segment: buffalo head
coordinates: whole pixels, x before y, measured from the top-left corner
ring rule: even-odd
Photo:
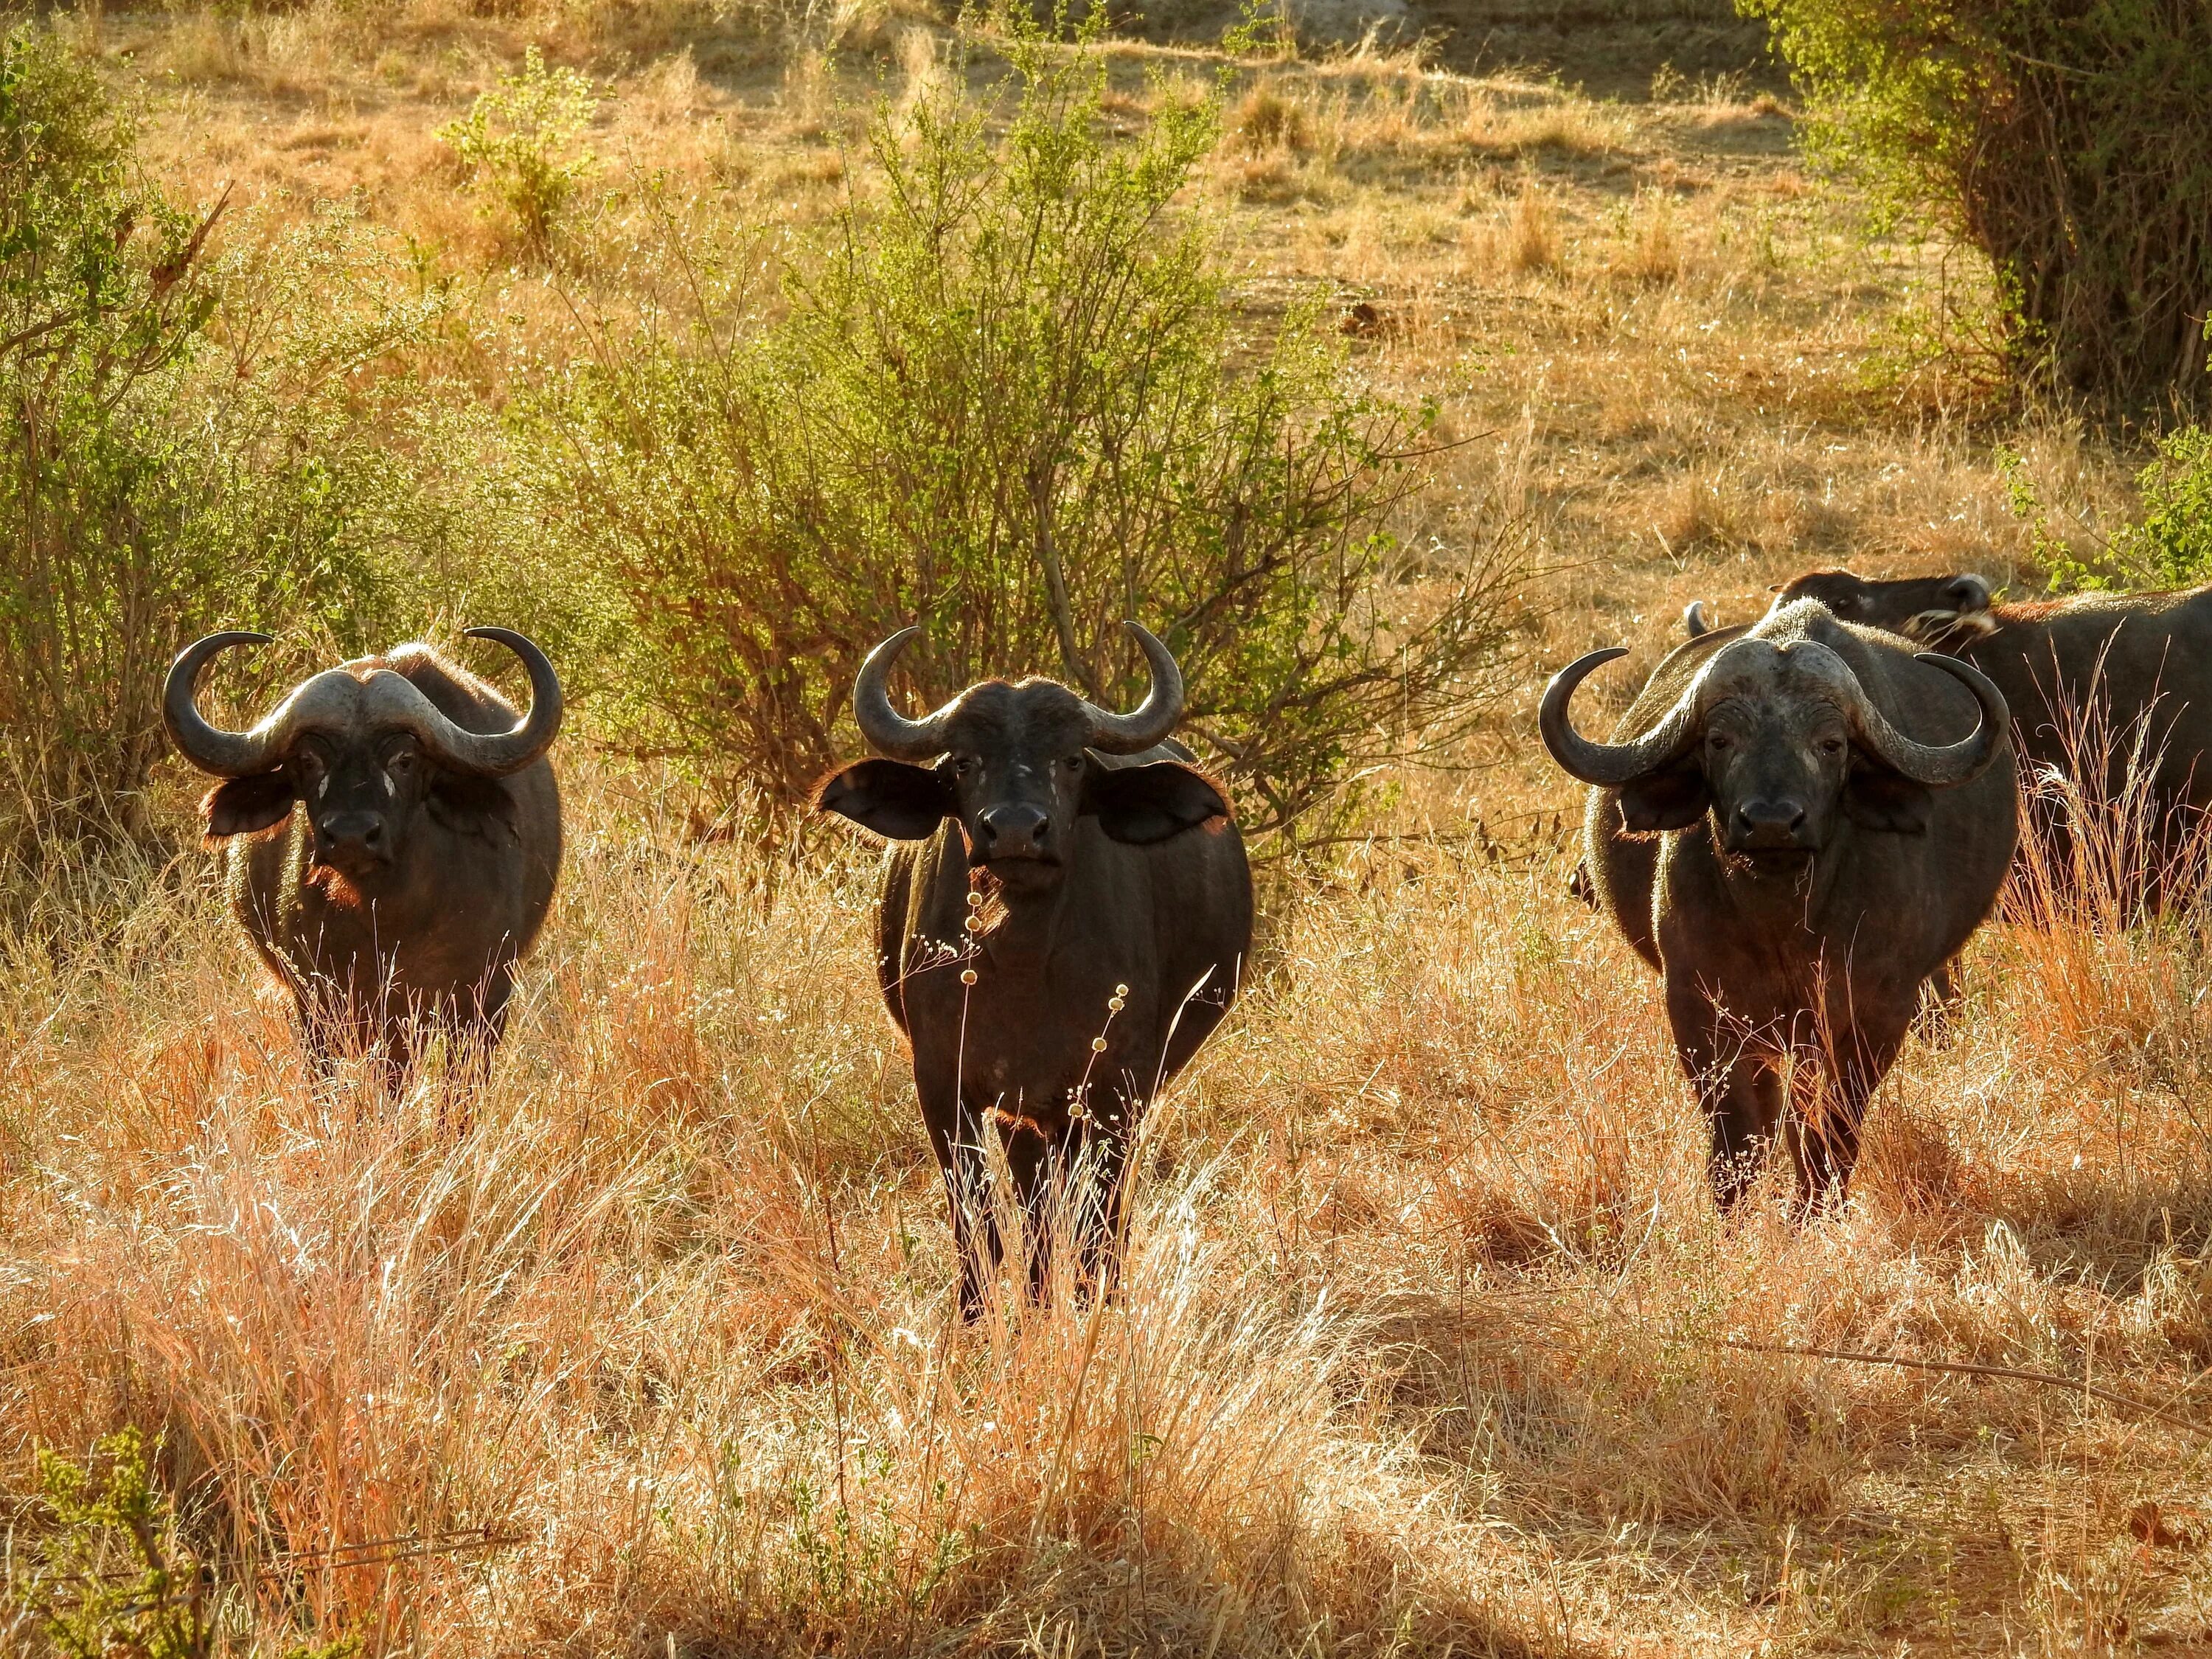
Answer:
[[[1776,586],[1770,610],[1777,612],[1802,599],[1816,599],[1842,621],[1875,627],[1934,644],[1954,630],[1984,633],[1995,625],[1989,615],[1992,589],[1985,578],[1969,573],[1889,580],[1869,580],[1845,570],[1809,571]]]
[[[1218,787],[1194,769],[1174,760],[1109,768],[1099,755],[1134,755],[1162,743],[1174,729],[1183,706],[1182,678],[1173,657],[1156,637],[1133,622],[1125,624],[1144,650],[1152,675],[1149,695],[1131,714],[1111,714],[1049,679],[991,680],[974,685],[921,720],[905,719],[890,707],[885,681],[896,655],[920,629],[906,628],[874,648],[861,668],[853,697],[861,734],[887,758],[859,761],[830,775],[817,790],[816,805],[894,839],[927,839],[948,817],[958,824],[971,864],[987,866],[1015,890],[1047,888],[1058,878],[1073,845],[1077,819],[1089,815],[1111,840],[1136,845],[1157,842],[1229,813]]]
[[[1957,659],[1928,653],[1918,657],[1964,682],[1980,706],[1980,724],[1969,738],[1943,747],[1923,744],[1899,732],[1871,699],[1841,653],[1815,640],[1752,637],[1734,641],[1714,653],[1668,712],[1643,738],[1620,744],[1594,743],[1576,732],[1567,714],[1573,691],[1593,669],[1626,653],[1618,647],[1587,654],[1553,678],[1542,700],[1539,723],[1547,751],[1565,770],[1584,783],[1618,789],[1623,823],[1634,834],[1686,829],[1711,811],[1723,849],[1739,855],[1798,858],[1821,851],[1832,837],[1838,813],[1863,827],[1908,833],[1925,832],[1931,790],[1963,785],[1981,774],[1998,755],[2009,718],[2002,696],[1978,671]]]
[[[295,799],[304,804],[312,831],[312,865],[368,885],[402,859],[418,815],[455,809],[497,810],[491,783],[538,761],[557,732],[562,717],[562,690],[550,663],[532,641],[508,629],[476,627],[465,635],[501,643],[523,660],[532,686],[530,713],[509,731],[492,734],[465,730],[445,715],[402,670],[426,647],[405,646],[387,658],[366,658],[316,674],[295,688],[267,718],[246,732],[222,731],[200,714],[194,702],[198,677],[212,656],[231,645],[268,642],[266,634],[225,631],[201,640],[182,652],[169,671],[163,695],[164,723],[177,750],[198,769],[225,780],[201,804],[210,840],[265,830],[288,818]]]

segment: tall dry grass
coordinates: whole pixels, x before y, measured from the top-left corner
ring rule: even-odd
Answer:
[[[0,1174],[0,1480],[21,1500],[35,1444],[78,1449],[123,1421],[155,1437],[191,1541],[254,1592],[260,1644],[352,1632],[370,1652],[1321,1652],[1687,1653],[2013,1633],[2059,1652],[2085,1631],[2188,1629],[2195,1558],[2132,1542],[2129,1518],[2146,1499],[2184,1516],[2205,1498],[2191,1437],[2072,1391],[1732,1349],[1726,1342],[1859,1348],[2085,1376],[2185,1411],[2212,1341],[2212,1200],[2193,1089],[2194,1016],[2167,1020],[2165,1058],[2133,1047],[2086,1066],[2066,1021],[2124,975],[2191,1009],[2210,980],[2189,928],[2130,933],[2125,954],[2069,934],[2069,975],[2036,972],[2061,923],[2002,927],[1969,953],[1966,1012],[1947,1047],[1914,1048],[1879,1097],[1854,1201],[1839,1218],[1795,1231],[1776,1201],[1723,1225],[1703,1193],[1702,1127],[1672,1060],[1651,980],[1540,863],[1515,866],[1452,838],[1377,841],[1276,893],[1248,1000],[1146,1127],[1122,1297],[1109,1307],[1000,1302],[974,1329],[959,1323],[939,1190],[866,955],[872,855],[838,840],[793,863],[685,841],[613,776],[572,780],[574,845],[557,915],[490,1087],[459,1116],[431,1087],[389,1102],[358,1078],[318,1093],[198,864],[65,873],[9,943]],[[287,1552],[487,1524],[519,1543],[363,1569],[283,1568]]]

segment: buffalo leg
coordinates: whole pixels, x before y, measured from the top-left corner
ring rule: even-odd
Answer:
[[[1724,1211],[1733,1208],[1756,1180],[1759,1161],[1774,1139],[1784,1104],[1783,1081],[1773,1057],[1751,1052],[1700,1074],[1700,1097],[1712,1133],[1708,1173],[1717,1205]]]
[[[1023,1216],[1026,1237],[1026,1267],[1028,1291],[1033,1301],[1048,1301],[1054,1200],[1063,1164],[1060,1146],[1025,1120],[1012,1128],[1005,1143],[1009,1170]]]
[[[1117,1286],[1133,1111],[1128,1103],[1117,1098],[1108,1109],[1105,1120],[1095,1115],[1079,1126],[1070,1138],[1070,1169],[1079,1173],[1076,1194],[1084,1288],[1103,1298],[1112,1297]]]
[[[1817,1214],[1842,1202],[1859,1152],[1863,1119],[1869,1098],[1893,1065],[1902,1034],[1883,1040],[1847,1030],[1837,1035],[1833,1054],[1826,1066],[1814,1053],[1802,1055],[1797,1076],[1810,1081],[1792,1091],[1796,1098],[1789,1128],[1790,1147],[1797,1172],[1801,1200],[1806,1210]]]
[[[921,1091],[924,1120],[939,1164],[946,1194],[953,1243],[960,1265],[959,1302],[963,1320],[972,1322],[982,1313],[985,1278],[994,1273],[1004,1250],[993,1204],[982,1119],[949,1090],[941,1099],[927,1089]]]
[[[1722,1030],[1718,1010],[1700,994],[1680,995],[1670,984],[1668,1011],[1680,1064],[1697,1089],[1711,1133],[1708,1176],[1717,1204],[1725,1212],[1740,1201],[1755,1177],[1759,1158],[1774,1137],[1783,1115],[1784,1096],[1776,1056],[1749,1048]]]

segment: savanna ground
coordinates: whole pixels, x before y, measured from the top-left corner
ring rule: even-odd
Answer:
[[[1263,946],[1239,1011],[1150,1120],[1121,1299],[957,1321],[940,1192],[867,962],[873,851],[827,830],[773,854],[704,837],[683,789],[593,748],[588,710],[562,750],[571,833],[562,896],[491,1086],[464,1112],[428,1088],[389,1103],[361,1082],[317,1092],[196,850],[52,864],[0,951],[0,1491],[28,1525],[37,1446],[77,1454],[123,1422],[145,1431],[185,1534],[230,1563],[229,1636],[260,1652],[351,1635],[370,1653],[2059,1653],[2212,1649],[2199,1379],[2212,1347],[2212,1167],[2204,1124],[2212,962],[2196,928],[1990,927],[1967,954],[1965,1008],[1945,1042],[1912,1046],[1879,1096],[1850,1206],[1799,1230],[1766,1205],[1723,1225],[1704,1192],[1702,1127],[1667,1039],[1654,977],[1564,887],[1578,793],[1541,761],[1530,728],[1543,674],[1595,644],[1635,647],[1602,681],[1620,703],[1697,597],[1737,620],[1804,565],[1970,569],[2040,586],[1998,453],[2086,539],[2130,509],[2126,441],[2004,404],[1929,344],[1944,251],[1863,234],[1847,191],[1802,166],[1774,76],[1650,77],[1613,27],[1589,76],[1501,73],[1473,19],[1437,61],[1376,52],[1233,64],[1226,129],[1198,199],[1255,311],[1323,288],[1342,307],[1363,374],[1439,407],[1442,444],[1409,532],[1527,561],[1517,687],[1451,766],[1406,771],[1357,838],[1265,872]],[[617,262],[647,167],[760,224],[802,226],[834,210],[870,104],[949,71],[941,22],[872,9],[762,21],[607,10],[489,16],[421,0],[396,9],[78,16],[82,47],[151,93],[155,163],[203,200],[227,180],[280,216],[346,193],[417,273],[467,293],[465,349],[485,399],[518,364],[576,349],[574,313],[432,136],[533,43],[606,83],[587,247]],[[1113,46],[1116,108],[1133,118],[1231,63],[1208,49],[1130,41]],[[2170,1416],[2039,1382],[1755,1352],[1729,1344],[1847,1349],[2037,1371],[2105,1386]],[[332,1547],[489,1528],[497,1545],[356,1563]],[[162,811],[182,827],[191,781],[166,775]]]

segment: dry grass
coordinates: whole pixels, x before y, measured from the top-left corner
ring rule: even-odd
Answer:
[[[1585,1653],[1847,1649],[1938,1637],[1967,1651],[2075,1651],[2098,1630],[2196,1632],[2199,1558],[2131,1537],[2136,1505],[2186,1517],[2208,1500],[2192,1437],[2071,1392],[1730,1351],[1722,1340],[1874,1349],[2081,1375],[2180,1409],[2212,1346],[2212,1189],[2196,1103],[2206,954],[2191,927],[2107,936],[2007,926],[1970,955],[1967,1017],[1948,1047],[1915,1048],[1883,1092],[1850,1210],[1801,1233],[1765,1209],[1723,1227],[1703,1195],[1700,1125],[1671,1060],[1651,978],[1559,887],[1557,865],[1494,865],[1451,839],[1377,842],[1275,902],[1264,974],[1240,1014],[1150,1124],[1125,1296],[1110,1309],[999,1307],[974,1331],[958,1326],[940,1197],[864,957],[870,858],[830,847],[793,866],[675,839],[586,774],[562,908],[494,1085],[459,1128],[437,1099],[308,1089],[282,1018],[203,882],[141,869],[62,878],[42,921],[103,920],[118,945],[61,962],[9,940],[0,1410],[12,1483],[34,1443],[77,1448],[122,1419],[155,1435],[195,1536],[244,1567],[283,1551],[488,1522],[526,1540],[499,1557],[305,1576],[264,1591],[259,1629],[359,1632],[373,1650],[713,1651],[1346,1651]],[[2120,999],[2142,1031],[2086,1054],[2075,1034]]]
[[[1740,1351],[1723,1340],[1873,1349],[2083,1376],[2193,1415],[2212,1344],[2212,1201],[2202,1107],[2212,957],[2197,926],[2024,908],[1969,952],[1966,1012],[1942,1046],[1915,1046],[1878,1097],[1854,1204],[1801,1232],[1760,1208],[1723,1227],[1703,1193],[1701,1126],[1668,1047],[1653,980],[1560,884],[1577,795],[1532,752],[1527,714],[1545,670],[1587,646],[1628,641],[1648,666],[1692,596],[1739,621],[1807,562],[2035,578],[1990,453],[2001,440],[2085,536],[2125,508],[2129,460],[2062,421],[2011,422],[1956,379],[1881,368],[1936,252],[1848,237],[1849,206],[1796,169],[1786,112],[1721,80],[1625,106],[1371,54],[1244,67],[1198,201],[1255,304],[1331,283],[1369,297],[1356,362],[1382,388],[1437,398],[1446,451],[1409,532],[1464,548],[1511,527],[1537,554],[1525,696],[1453,774],[1413,776],[1375,840],[1273,891],[1253,993],[1149,1127],[1125,1297],[1109,1310],[998,1310],[961,1331],[938,1184],[866,961],[870,858],[837,842],[790,864],[690,841],[637,781],[571,754],[573,854],[523,1017],[465,1127],[438,1098],[313,1092],[193,854],[168,867],[62,868],[0,949],[0,1493],[27,1492],[33,1444],[78,1449],[123,1420],[155,1433],[192,1535],[236,1566],[337,1541],[490,1522],[526,1538],[509,1552],[266,1580],[255,1640],[357,1632],[370,1653],[1340,1653],[2100,1652],[2212,1642],[2202,1527],[2140,1525],[2212,1504],[2195,1437],[2068,1390]],[[565,311],[450,174],[431,136],[535,40],[611,87],[592,143],[611,162],[568,257],[618,263],[646,168],[696,185],[699,209],[792,229],[832,210],[868,106],[957,71],[937,24],[885,7],[708,18],[672,5],[514,12],[418,0],[395,8],[106,19],[92,46],[135,60],[161,100],[151,132],[161,165],[191,189],[359,197],[372,222],[476,295],[471,382],[498,396],[502,364],[569,348]],[[1117,47],[1115,119],[1206,83],[1205,53]]]

